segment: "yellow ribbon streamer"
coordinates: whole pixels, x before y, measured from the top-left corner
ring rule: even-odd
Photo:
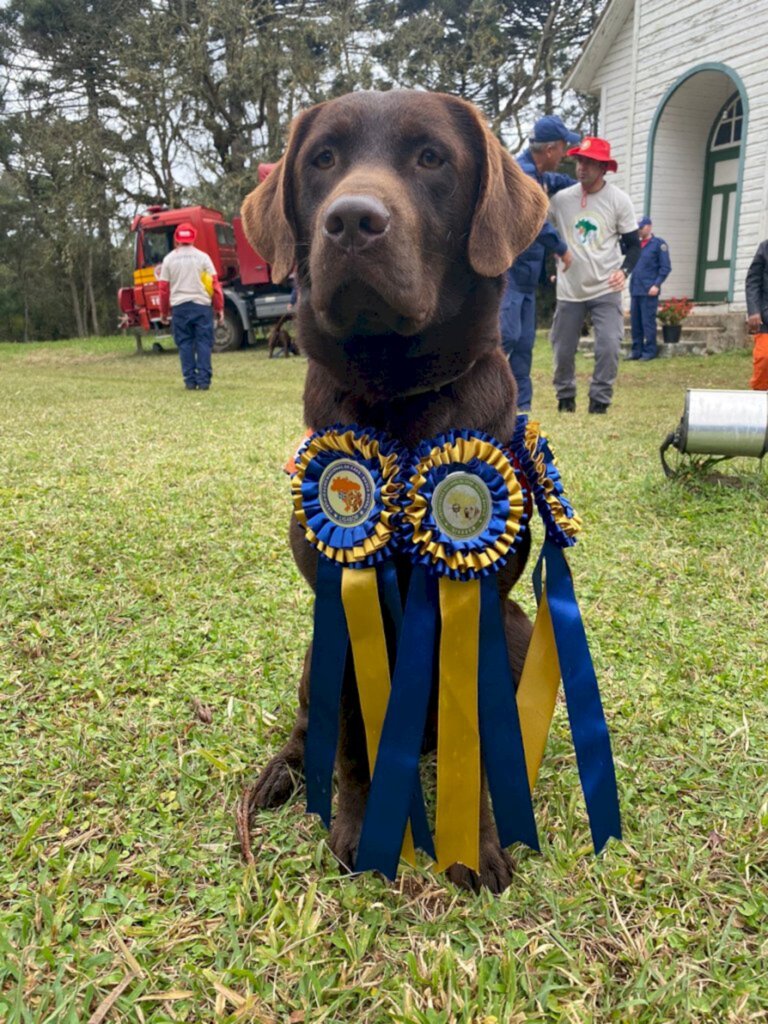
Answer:
[[[441,623],[438,711],[436,838],[437,870],[444,870],[456,861],[475,871],[479,871],[479,847],[481,768],[478,705],[479,626],[480,616],[480,580],[460,581],[442,577],[438,580]]]
[[[555,640],[546,592],[544,587],[517,693],[517,702],[529,784],[533,791],[542,760],[554,711],[561,675]]]
[[[378,750],[391,686],[389,660],[378,591],[376,568],[353,569],[343,568],[342,573],[341,595],[348,628],[361,708],[365,730],[369,769],[372,778]],[[407,824],[401,855],[410,864],[415,864],[415,854],[411,826]]]

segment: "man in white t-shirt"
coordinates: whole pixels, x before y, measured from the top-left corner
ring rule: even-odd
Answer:
[[[164,258],[159,275],[161,317],[166,320],[171,316],[173,339],[179,350],[183,379],[187,390],[209,390],[212,374],[211,355],[214,341],[213,311],[219,320],[223,314],[223,296],[214,265],[209,255],[194,246],[197,234],[193,224],[183,223],[177,226],[174,235],[175,249]]]
[[[586,312],[590,313],[595,335],[595,365],[589,388],[589,413],[605,413],[611,403],[624,330],[622,290],[641,253],[636,215],[629,196],[605,179],[607,171],[617,171],[617,162],[612,159],[608,141],[595,137],[585,137],[577,147],[568,150],[568,155],[577,157],[577,184],[554,195],[550,203],[550,220],[572,252],[573,259],[567,271],[561,270],[557,278],[557,305],[551,332],[554,355],[554,380],[559,412],[574,412],[576,408],[575,357]]]

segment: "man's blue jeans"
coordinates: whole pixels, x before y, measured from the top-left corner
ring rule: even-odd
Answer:
[[[172,307],[172,334],[179,351],[183,378],[187,387],[209,388],[212,376],[211,355],[214,341],[213,314],[211,306],[192,302],[185,302]]]
[[[536,315],[535,292],[519,291],[509,282],[503,296],[500,317],[502,345],[509,362],[518,387],[518,408],[522,410],[530,409],[532,398],[531,368],[536,326]]]
[[[640,296],[632,295],[631,303],[632,356],[649,359],[657,356],[657,314],[659,303],[659,296]]]

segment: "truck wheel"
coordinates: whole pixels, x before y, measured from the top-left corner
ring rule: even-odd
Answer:
[[[213,351],[218,353],[236,350],[242,346],[243,338],[243,330],[241,321],[237,313],[229,308],[225,308],[223,321],[215,326]]]

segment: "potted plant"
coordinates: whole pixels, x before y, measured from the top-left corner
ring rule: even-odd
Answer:
[[[658,311],[657,316],[662,325],[662,335],[665,343],[677,343],[680,339],[682,322],[686,319],[693,309],[693,302],[686,297],[681,298],[671,298],[661,302]]]

